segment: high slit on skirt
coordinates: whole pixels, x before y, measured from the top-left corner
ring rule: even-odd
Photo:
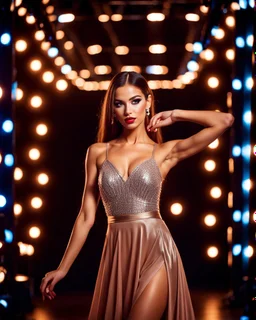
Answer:
[[[123,214],[119,216],[108,216],[108,225],[96,282],[88,320],[127,320],[131,309],[149,282],[164,264],[167,272],[168,290],[168,299],[166,308],[163,319],[174,320],[194,320],[195,317],[186,278],[182,262],[177,248],[169,230],[158,211],[151,211],[135,214]]]

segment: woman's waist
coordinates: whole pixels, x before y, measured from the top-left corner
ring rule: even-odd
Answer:
[[[108,223],[125,222],[133,221],[141,219],[146,219],[151,218],[162,219],[162,218],[159,211],[158,210],[155,210],[151,211],[137,213],[127,214],[121,214],[114,216],[115,215],[109,216],[107,216],[108,222]]]

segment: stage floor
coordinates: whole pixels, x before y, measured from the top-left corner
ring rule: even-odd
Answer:
[[[35,307],[33,312],[26,315],[26,320],[86,320],[88,315],[92,297],[91,293],[79,293],[69,293],[68,295],[60,294],[52,301],[47,300],[43,302],[40,297],[34,298],[33,302]],[[240,316],[242,315],[242,310],[237,308],[236,309],[232,309],[225,307],[223,300],[226,296],[228,292],[220,291],[190,290],[196,317],[197,320],[240,320]]]

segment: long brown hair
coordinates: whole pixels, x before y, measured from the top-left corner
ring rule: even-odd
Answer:
[[[101,109],[97,137],[97,142],[107,142],[118,137],[122,133],[123,127],[119,121],[114,121],[113,125],[111,123],[113,116],[113,105],[115,96],[115,92],[117,88],[124,86],[125,84],[129,84],[135,86],[141,90],[145,97],[147,99],[150,94],[152,98],[152,100],[149,117],[146,114],[144,125],[145,125],[145,129],[149,137],[154,141],[158,143],[162,143],[162,137],[161,128],[158,128],[158,132],[148,132],[146,128],[151,118],[151,117],[155,115],[155,111],[154,96],[152,90],[150,89],[146,80],[141,74],[131,71],[129,72],[121,72],[115,75],[110,82],[109,87],[105,95]]]

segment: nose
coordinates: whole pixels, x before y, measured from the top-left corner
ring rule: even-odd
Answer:
[[[131,105],[129,101],[125,106],[125,115],[131,114]]]

